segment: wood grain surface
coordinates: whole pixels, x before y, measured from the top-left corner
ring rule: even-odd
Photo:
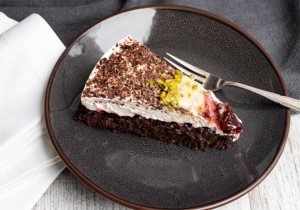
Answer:
[[[235,201],[224,206],[217,208],[217,210],[300,210],[300,124],[300,114],[292,116],[288,140],[282,155],[275,167],[266,179],[258,186],[249,193]],[[87,187],[80,181],[67,169],[65,169],[49,188],[34,207],[32,210],[124,210],[128,208],[115,203],[99,195]]]

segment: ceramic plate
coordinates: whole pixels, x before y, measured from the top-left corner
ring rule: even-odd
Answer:
[[[264,50],[251,36],[234,24],[214,14],[192,8],[166,5],[168,6],[152,6],[136,8],[120,12],[97,23],[89,28],[73,41],[63,54],[56,65],[50,78],[46,95],[45,112],[48,130],[53,143],[58,153],[72,172],[89,187],[104,196],[118,203],[134,209],[159,209],[163,208],[174,209],[199,208],[205,209],[219,206],[234,200],[248,192],[261,182],[273,168],[282,153],[287,137],[290,115],[290,111],[257,95],[234,88],[228,88],[214,92],[221,101],[229,103],[234,111],[243,122],[243,131],[239,140],[232,144],[232,148],[227,151],[214,150],[210,149],[206,152],[200,151],[192,151],[189,147],[168,146],[166,142],[150,139],[143,139],[135,135],[123,133],[113,133],[109,130],[89,127],[82,122],[73,120],[80,100],[80,94],[91,71],[101,56],[121,39],[129,35],[143,44],[162,57],[168,52],[196,66],[206,70],[226,80],[235,81],[287,96],[286,87],[280,74],[274,63]]]

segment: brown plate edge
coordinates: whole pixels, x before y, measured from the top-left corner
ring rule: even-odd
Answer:
[[[238,26],[222,17],[206,11],[190,7],[185,6],[171,5],[149,5],[145,6],[137,7],[124,10],[109,16],[94,24],[88,28],[83,32],[68,46],[55,65],[48,82],[45,98],[45,118],[48,132],[51,140],[57,152],[63,161],[74,175],[78,177],[82,181],[89,187],[101,195],[117,203],[122,205],[133,209],[144,210],[149,209],[154,210],[158,210],[158,208],[154,208],[142,206],[125,201],[110,194],[106,192],[98,187],[88,179],[80,172],[76,169],[64,154],[60,148],[54,136],[51,125],[50,121],[49,110],[49,97],[52,83],[56,72],[61,62],[72,46],[87,32],[93,27],[103,21],[114,16],[127,12],[135,10],[144,9],[168,9],[185,11],[194,13],[208,17],[224,24],[228,26],[241,34],[245,37],[257,47],[262,53],[270,63],[274,69],[281,83],[285,96],[288,96],[288,92],[283,78],[274,62],[271,58],[259,43],[250,35],[245,31]],[[265,172],[257,179],[245,188],[237,192],[230,196],[220,200],[208,204],[185,209],[198,209],[205,210],[215,208],[229,203],[241,197],[253,189],[265,179],[276,165],[284,149],[287,139],[289,131],[291,111],[287,108],[287,112],[286,125],[285,130],[282,142],[278,151],[275,157],[272,161]]]

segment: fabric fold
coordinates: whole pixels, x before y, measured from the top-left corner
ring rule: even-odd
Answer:
[[[2,112],[0,112],[0,137],[0,165],[1,169],[0,174],[0,197],[1,209],[7,210],[22,209],[31,209],[38,200],[65,167],[60,158],[54,149],[47,132],[44,117],[44,100],[46,87],[48,79],[57,60],[65,49],[62,43],[51,28],[42,17],[36,14],[31,15],[19,23],[9,18],[0,11],[0,61],[1,65],[0,72],[0,97],[4,100],[1,100],[0,105]]]
[[[18,22],[12,19],[7,17],[4,13],[0,12],[0,34],[4,33],[6,31],[17,24],[18,24]]]

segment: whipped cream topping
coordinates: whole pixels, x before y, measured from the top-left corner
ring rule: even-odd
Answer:
[[[178,100],[178,106],[186,110],[190,111],[193,115],[198,116],[201,111],[204,107],[205,101],[205,97],[204,93],[207,92],[201,85],[187,76],[183,76],[182,78],[182,82],[178,85],[178,90],[180,98]],[[194,91],[192,87],[197,87],[196,91],[195,89]],[[194,111],[199,110],[196,112]]]

